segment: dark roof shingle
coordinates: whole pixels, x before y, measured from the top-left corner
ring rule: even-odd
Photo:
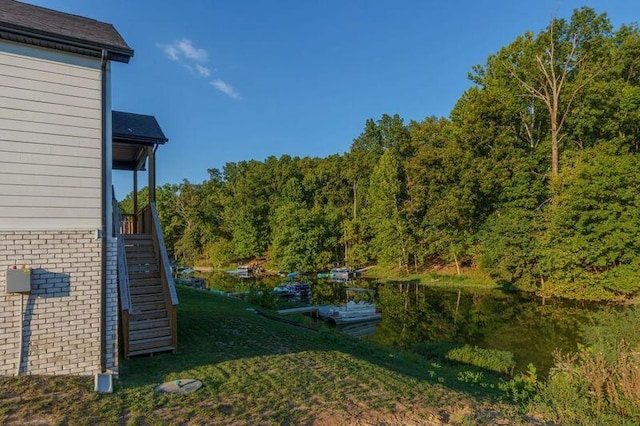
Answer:
[[[61,12],[12,0],[0,0],[0,38],[26,42],[35,40],[41,45],[71,51],[75,48],[84,50],[76,52],[96,56],[103,48],[111,54],[111,59],[126,62],[133,56],[133,51],[113,26],[113,25],[84,17]]]
[[[112,133],[114,139],[121,139],[134,141],[160,143],[164,143],[168,141],[154,116],[117,111],[112,111]]]

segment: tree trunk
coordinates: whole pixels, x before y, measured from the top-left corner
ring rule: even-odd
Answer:
[[[357,187],[358,183],[357,180],[355,180],[353,186],[353,219],[355,220],[357,217]]]
[[[461,272],[459,264],[457,257],[454,250],[454,259],[456,267],[458,277],[459,276],[461,275]]]
[[[532,97],[541,101],[545,104],[549,115],[551,130],[551,155],[552,175],[556,177],[559,173],[559,153],[560,133],[567,118],[572,110],[571,106],[574,99],[590,78],[582,76],[584,69],[586,56],[577,51],[577,43],[575,35],[571,41],[571,51],[558,58],[556,54],[556,42],[553,33],[555,19],[550,24],[550,39],[549,44],[544,53],[536,55],[536,68],[541,79],[540,84],[535,85],[526,81],[523,77],[519,76],[515,68],[512,68],[511,72],[521,85]],[[579,80],[569,90],[565,85],[571,74],[575,74]],[[561,102],[561,97],[566,100],[563,106]]]
[[[550,115],[551,123],[551,150],[552,176],[558,176],[559,172],[559,137],[558,139],[559,133],[558,113],[559,103],[559,93],[557,93],[557,88],[554,84],[552,87],[553,97],[553,101],[551,105]]]

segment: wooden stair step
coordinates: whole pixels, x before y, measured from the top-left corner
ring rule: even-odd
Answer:
[[[147,263],[149,262],[141,263],[136,263],[128,262],[127,267],[128,271],[131,272],[138,273],[141,271],[150,271],[148,272],[154,271],[159,269],[157,263]]]
[[[126,256],[127,263],[158,263],[154,253],[141,253],[135,252],[137,253],[127,253]]]
[[[125,251],[129,257],[129,255],[136,255],[141,254],[139,255],[148,254],[154,254],[156,253],[155,248],[153,244],[149,244],[151,245],[138,246],[140,245],[125,246]]]
[[[148,311],[137,313],[129,313],[130,322],[136,322],[152,320],[157,319],[167,318],[168,316],[166,306],[164,309],[160,309]]]
[[[159,277],[154,277],[155,274],[148,273],[150,274],[137,274],[142,276],[139,278],[129,278],[129,288],[138,287],[146,287],[156,285],[162,286],[162,282]]]
[[[126,256],[128,260],[136,258],[145,257],[151,257],[155,258],[155,251],[153,250],[148,250],[132,249],[130,250],[126,250]]]
[[[155,270],[151,271],[135,270],[133,271],[129,271],[129,278],[132,282],[133,280],[148,279],[154,279],[159,281],[160,277],[159,275],[159,271]]]
[[[134,252],[126,252],[126,259],[128,263],[136,262],[143,263],[157,263],[157,259],[154,252],[143,252],[138,251]]]
[[[147,239],[151,238],[151,234],[137,233],[135,234],[124,234],[125,239],[133,240],[140,239]]]
[[[153,244],[129,244],[131,245],[126,245],[124,246],[124,250],[128,253],[133,253],[138,251],[141,252],[154,252],[155,254],[155,248]]]
[[[125,250],[137,250],[135,249],[144,250],[152,249],[154,248],[154,244],[153,240],[149,240],[147,241],[126,241],[124,242]]]
[[[160,337],[171,337],[171,327],[164,327],[149,329],[143,329],[130,332],[130,336],[129,341],[131,342],[153,338]]]
[[[129,283],[130,287],[139,287],[153,285],[161,285],[161,282],[159,276],[158,278],[152,277],[144,277],[146,278],[130,279]]]
[[[130,338],[129,345],[129,353],[134,352],[140,350],[149,349],[153,349],[161,347],[171,346],[172,340],[172,336],[166,336],[156,337],[145,339],[133,341]]]
[[[141,331],[139,330],[167,327],[169,326],[169,318],[157,318],[159,319],[142,320],[134,321],[130,321],[129,326],[130,333],[136,331]]]
[[[131,295],[131,301],[133,305],[149,303],[154,302],[160,302],[160,301],[164,302],[164,293],[151,293],[149,294]]]
[[[162,309],[166,310],[166,304],[164,300],[141,303],[137,303],[133,305],[134,311],[133,313],[140,313],[144,312],[162,310]]]
[[[148,273],[153,273],[157,272],[158,268],[158,266],[156,265],[142,264],[128,264],[127,267],[128,272],[133,274]]]
[[[124,241],[125,245],[125,249],[130,248],[136,247],[145,248],[152,247],[154,246],[154,242],[151,238],[147,240],[133,240],[135,241],[126,240]]]
[[[124,242],[125,246],[138,245],[145,245],[152,244],[154,240],[150,237],[146,237],[144,238],[125,238]]]
[[[149,254],[151,253],[155,254],[155,249],[153,245],[150,245],[146,246],[125,246],[125,252],[127,256],[135,254]]]
[[[134,351],[129,351],[129,356],[135,356],[152,354],[166,352],[172,351],[171,352],[175,351],[175,347],[171,346],[165,346],[163,347],[159,347],[151,349],[146,349]]]
[[[127,268],[128,270],[132,268],[135,269],[154,268],[158,268],[158,262],[154,259],[135,259],[131,260],[127,260]]]
[[[157,261],[147,261],[134,260],[132,261],[127,261],[128,270],[129,269],[133,267],[134,268],[140,268],[144,269],[145,267],[150,269],[153,268],[158,268],[158,264]]]
[[[134,241],[125,241],[124,244],[126,250],[133,249],[143,249],[145,250],[150,248],[154,248],[154,244],[155,245],[153,240],[138,240]]]
[[[158,285],[159,286],[154,286],[134,287],[130,288],[129,292],[131,296],[163,294],[163,290],[162,286]]]
[[[160,277],[159,271],[155,271],[151,272],[129,272],[129,279],[132,281],[141,279],[145,279],[154,278],[159,279]]]

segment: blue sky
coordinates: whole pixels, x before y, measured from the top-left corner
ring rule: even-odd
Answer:
[[[462,93],[470,86],[467,75],[473,65],[486,62],[486,57],[528,30],[536,32],[545,27],[554,15],[569,18],[573,9],[585,5],[608,14],[615,26],[640,20],[640,2],[633,0],[567,1],[551,0],[518,1],[514,0],[437,1],[431,0],[271,0],[182,0],[26,0],[31,3],[112,23],[136,52],[130,64],[113,64],[113,109],[155,115],[170,140],[158,153],[158,183],[177,183],[185,178],[197,183],[207,178],[207,168],[222,168],[224,163],[282,155],[322,157],[348,151],[352,140],[361,133],[366,119],[397,113],[407,122],[433,115],[446,117]],[[130,175],[119,173],[114,179],[120,199],[130,190]]]

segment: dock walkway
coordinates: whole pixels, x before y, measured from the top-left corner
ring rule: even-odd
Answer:
[[[282,309],[277,311],[278,314],[287,315],[287,314],[308,313],[315,313],[321,308],[325,306],[306,306],[304,307],[292,308],[286,309]]]

